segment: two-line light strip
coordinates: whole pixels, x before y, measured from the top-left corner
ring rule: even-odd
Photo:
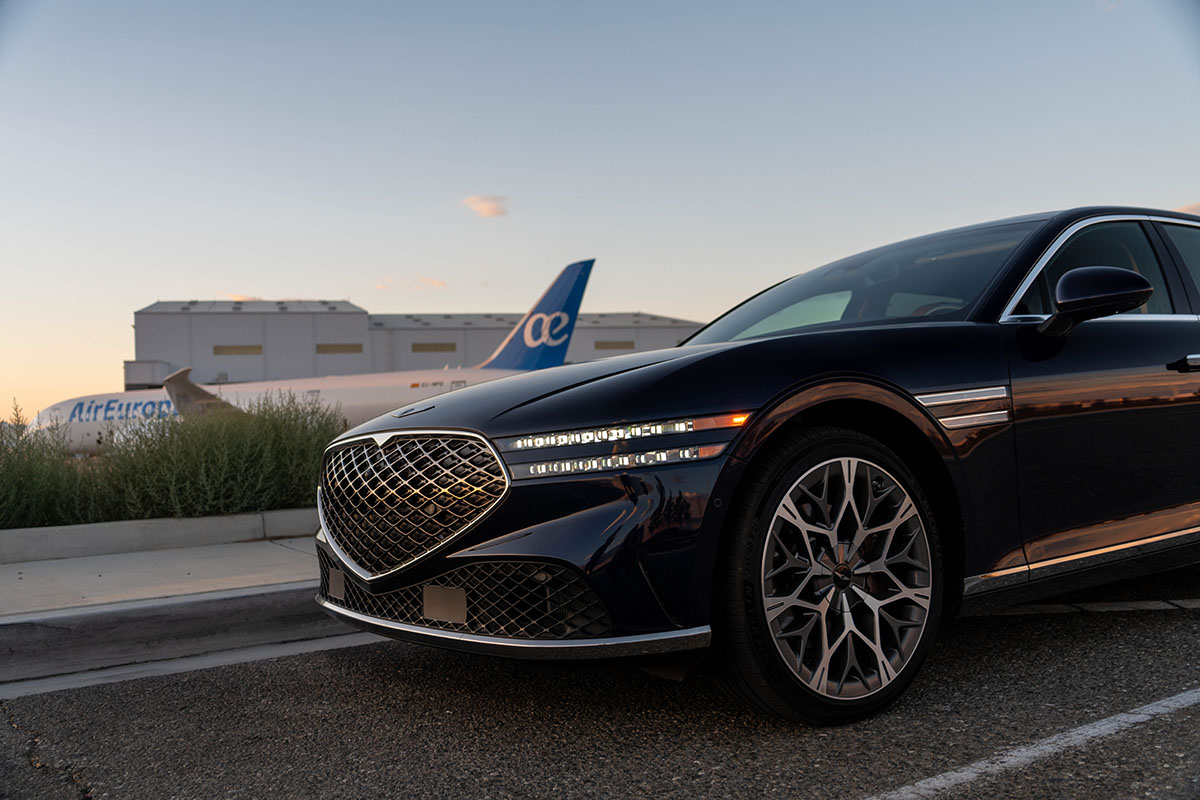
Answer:
[[[617,442],[663,435],[680,434],[742,426],[750,416],[744,413],[704,417],[687,418],[665,421],[608,426],[529,435],[501,440],[498,445],[504,450],[526,450],[610,442]]]
[[[721,415],[622,425],[531,435],[503,440],[499,443],[502,449],[508,452],[600,443],[615,443],[651,437],[741,427],[749,418],[748,412]],[[565,458],[512,466],[514,478],[548,477],[557,475],[579,474],[685,462],[713,458],[723,453],[728,443],[709,444],[661,448],[642,452],[609,454],[579,458]]]
[[[726,448],[726,443],[668,449],[581,459],[571,459],[522,465],[517,468],[519,477],[536,477],[604,471],[646,466],[651,466],[713,458],[720,454]]]

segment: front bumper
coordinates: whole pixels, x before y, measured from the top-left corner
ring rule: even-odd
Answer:
[[[328,530],[318,536],[322,584],[316,601],[332,616],[371,632],[420,643],[521,658],[562,659],[623,656],[701,648],[712,638],[707,618],[712,556],[722,513],[709,507],[727,460],[722,459],[609,474],[515,482],[510,495],[478,526],[414,566],[375,580],[364,580],[349,570],[326,540]],[[464,590],[467,617],[449,622],[425,617],[422,604],[426,586]],[[484,584],[471,577],[473,568],[506,572]],[[329,569],[341,571],[334,593],[330,592]],[[544,590],[528,582],[533,574],[546,582]]]

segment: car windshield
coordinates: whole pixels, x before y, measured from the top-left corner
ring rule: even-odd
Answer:
[[[846,326],[883,320],[895,322],[963,319],[977,298],[1009,256],[1042,221],[1034,220],[991,225],[936,234],[889,245],[819,267],[784,281],[737,306],[688,339],[686,344],[711,343],[787,334],[813,326]]]

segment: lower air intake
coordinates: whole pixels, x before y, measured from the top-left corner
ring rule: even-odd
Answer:
[[[321,597],[329,603],[373,618],[416,626],[513,639],[552,640],[598,638],[611,636],[612,626],[608,612],[581,576],[564,567],[530,562],[480,562],[456,568],[428,581],[381,594],[373,594],[359,587],[350,578],[345,579],[344,600],[329,597],[329,571],[333,563],[327,554],[319,549],[321,572]],[[465,624],[429,619],[423,616],[423,598],[426,585],[465,591],[467,614]]]

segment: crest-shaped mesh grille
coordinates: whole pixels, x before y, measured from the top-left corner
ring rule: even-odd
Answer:
[[[332,604],[375,618],[424,627],[506,638],[547,640],[597,638],[611,635],[612,627],[608,612],[583,578],[571,570],[555,565],[526,562],[481,562],[456,568],[426,582],[380,594],[372,594],[346,578],[344,599],[332,599],[328,593],[328,577],[331,561],[323,550],[318,549],[321,572],[321,597]],[[423,616],[423,592],[426,585],[460,589],[466,594],[467,615],[465,624],[428,619]]]
[[[391,572],[416,560],[467,528],[495,505],[507,489],[507,480],[499,460],[484,442],[471,436],[448,434],[395,435],[381,446],[371,439],[363,440],[330,451],[325,456],[320,482],[322,511],[326,528],[344,554],[371,576]]]

